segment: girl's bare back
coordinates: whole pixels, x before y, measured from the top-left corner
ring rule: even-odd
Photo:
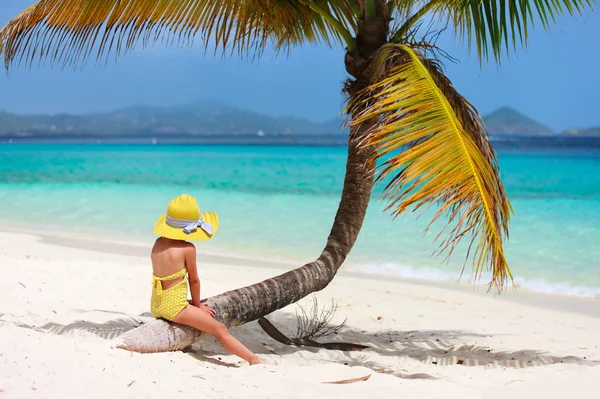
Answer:
[[[185,256],[187,251],[195,249],[194,245],[188,242],[177,240],[173,240],[161,237],[156,240],[151,252],[151,259],[153,270],[153,274],[157,277],[166,277],[178,272],[186,266]],[[183,278],[162,282],[163,289],[168,289],[178,284]]]

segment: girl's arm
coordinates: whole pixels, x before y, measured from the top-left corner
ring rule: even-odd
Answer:
[[[185,249],[185,262],[188,273],[188,279],[191,293],[192,297],[192,305],[200,308],[200,281],[198,276],[196,260],[196,254],[195,247],[191,246]]]
[[[185,249],[185,257],[186,267],[188,271],[188,278],[190,289],[192,296],[192,305],[201,309],[205,311],[214,317],[214,310],[206,305],[200,302],[200,280],[198,276],[196,260],[196,248],[192,245]]]

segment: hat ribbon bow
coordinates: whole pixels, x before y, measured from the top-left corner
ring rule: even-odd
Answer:
[[[200,228],[208,234],[212,236],[212,225],[209,223],[204,221],[201,214],[198,221],[188,220],[170,217],[167,213],[166,218],[166,224],[174,228],[182,228],[185,234],[190,234],[199,228]]]

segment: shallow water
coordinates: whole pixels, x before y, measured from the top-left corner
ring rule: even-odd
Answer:
[[[324,244],[336,211],[343,180],[346,148],[342,147],[276,146],[184,146],[30,144],[24,145],[0,145],[0,217],[6,224],[123,240],[153,242],[152,227],[172,197],[185,192],[196,196],[202,209],[217,212],[221,219],[219,232],[212,241],[199,244],[209,251],[301,262],[317,257]],[[514,209],[506,251],[508,260],[518,284],[534,290],[600,298],[600,154],[596,150],[553,149],[499,150],[502,177]],[[458,279],[464,263],[465,245],[460,246],[448,263],[442,263],[443,258],[430,256],[437,247],[432,241],[441,226],[438,222],[426,236],[422,232],[428,222],[427,215],[418,220],[410,213],[393,220],[388,213],[383,213],[383,204],[374,199],[357,243],[344,267],[354,271],[441,280]],[[468,281],[471,274],[468,261],[462,280]]]

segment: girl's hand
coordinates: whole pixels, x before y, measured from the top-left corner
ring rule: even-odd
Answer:
[[[214,318],[215,311],[211,308],[203,303],[200,304],[200,309],[204,310],[205,311]]]

